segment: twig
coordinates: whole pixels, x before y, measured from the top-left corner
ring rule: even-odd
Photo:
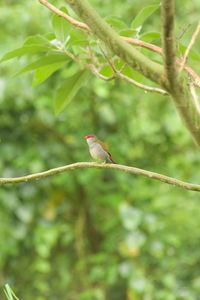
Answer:
[[[184,55],[183,59],[181,63],[179,72],[181,72],[183,69],[185,65],[188,58],[189,53],[192,47],[195,42],[198,35],[199,35],[200,29],[200,22],[199,22],[196,28],[196,29],[193,34],[190,42],[184,54]]]
[[[177,75],[175,63],[175,46],[174,25],[174,17],[175,13],[174,0],[162,0],[161,2],[162,22],[162,35],[163,53],[164,63],[166,76],[169,84],[169,89],[172,94],[176,89],[177,87]]]
[[[73,18],[68,15],[51,4],[46,0],[38,0],[39,2],[50,10],[54,13],[65,19],[74,26],[80,29],[87,30],[85,31],[91,32],[91,30],[88,25],[82,22],[80,22]],[[144,48],[162,55],[162,48],[159,47],[155,45],[139,40],[135,38],[126,37],[122,36],[123,39],[130,44]],[[192,69],[188,66],[184,65],[183,69],[193,78],[194,85],[198,87],[200,87],[200,76]],[[176,58],[176,63],[181,66],[181,60],[178,58]]]
[[[0,178],[0,185],[26,183],[30,181],[37,180],[65,172],[71,171],[77,169],[86,169],[90,168],[103,169],[111,169],[120,171],[140,176],[142,176],[156,180],[188,190],[200,192],[200,185],[196,184],[193,184],[186,182],[167,176],[157,173],[133,167],[123,165],[115,164],[103,164],[87,162],[78,162],[72,164],[56,168],[51,169],[43,172],[37,173],[32,174],[20,177],[10,178]]]
[[[120,78],[125,81],[135,86],[136,86],[141,89],[145,90],[147,92],[154,92],[164,95],[168,95],[168,94],[165,90],[155,87],[151,87],[140,83],[121,73],[117,71],[116,75],[119,79]]]
[[[190,83],[189,83],[191,94],[193,98],[194,103],[196,108],[200,115],[200,105],[198,97],[196,93],[194,85],[190,79]]]
[[[113,62],[107,55],[101,46],[99,42],[98,44],[100,49],[106,60],[107,60],[111,67],[115,75],[115,77],[117,77],[131,84],[140,88],[141,89],[145,90],[147,92],[156,92],[164,95],[168,95],[168,94],[165,90],[158,88],[154,87],[150,87],[146,85],[140,83],[127,76],[123,74],[122,73],[123,70],[126,65],[126,64],[122,66],[123,67],[119,70],[117,70],[114,63]]]
[[[109,77],[107,77],[103,75],[100,73],[99,72],[94,66],[95,65],[86,65],[87,68],[97,77],[105,81],[110,81],[116,78],[115,77],[114,75],[113,75]]]
[[[181,40],[184,35],[188,30],[191,26],[191,24],[187,24],[176,37],[177,40]]]
[[[187,72],[192,79],[193,83],[196,87],[200,87],[200,77],[193,69],[186,65],[184,67],[185,72],[186,70]],[[181,59],[180,61],[177,57],[176,62],[180,65],[181,63]]]
[[[46,0],[39,0],[40,3],[45,6],[50,10],[59,16],[64,18],[65,19],[74,26],[80,29],[87,30],[87,31],[91,31],[88,25],[82,22],[80,22],[73,18],[68,15],[62,11],[57,8]]]

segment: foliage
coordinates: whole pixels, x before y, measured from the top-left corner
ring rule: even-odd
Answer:
[[[8,300],[15,300],[13,299],[19,300],[11,288],[7,283],[5,286],[4,292]]]
[[[17,186],[8,186],[0,189],[0,282],[2,287],[8,282],[20,299],[78,299],[82,300],[125,299],[132,300],[147,299],[162,300],[181,299],[199,299],[199,235],[200,218],[199,197],[197,193],[188,192],[146,179],[110,171],[88,170],[78,170],[71,173]],[[0,167],[2,177],[23,175],[74,162],[89,160],[89,154],[82,136],[94,132],[109,143],[114,159],[120,163],[152,170],[193,182],[198,182],[200,160],[190,138],[168,98],[144,92],[120,81],[105,82],[91,75],[84,67],[91,62],[91,57],[84,50],[88,44],[102,65],[105,61],[96,40],[82,31],[77,31],[60,18],[53,16],[36,1],[5,1],[0,12],[0,35],[3,42],[0,46],[2,59],[0,81],[1,156]],[[118,32],[160,44],[158,3],[146,1],[137,1],[133,4],[128,1],[116,1],[102,5],[102,1],[94,0],[96,6]],[[193,22],[180,41],[180,50],[188,44],[197,19],[197,10],[193,10],[189,0],[184,4],[190,14],[188,20],[183,21],[182,1],[177,2],[177,35],[185,29],[185,22]],[[198,55],[200,45],[198,40],[188,61],[199,72]],[[144,83],[149,83],[140,74],[125,68],[126,75]],[[67,54],[67,50],[80,59],[76,64]],[[100,71],[108,77],[112,71],[108,66]],[[147,52],[153,60],[161,60],[160,56]]]

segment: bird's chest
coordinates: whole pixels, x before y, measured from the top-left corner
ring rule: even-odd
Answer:
[[[97,160],[105,160],[106,156],[106,152],[103,150],[101,146],[97,144],[98,145],[95,145],[91,147],[90,148],[89,150],[92,157]]]

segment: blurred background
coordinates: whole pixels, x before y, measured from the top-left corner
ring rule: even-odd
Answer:
[[[52,299],[83,300],[148,300],[199,299],[200,289],[200,215],[199,194],[144,178],[111,170],[83,169],[24,184],[0,187],[0,275],[1,299],[5,299],[3,292],[3,285],[9,282],[19,299],[38,300]],[[64,68],[49,78],[45,83],[32,88],[32,73],[27,73],[17,77],[12,76],[25,62],[23,58],[2,63],[0,68],[0,177],[12,177],[41,171],[79,161],[91,161],[86,143],[82,136],[93,133],[108,143],[114,159],[119,163],[162,173],[176,178],[195,183],[199,183],[199,151],[180,119],[170,98],[145,92],[120,81],[105,82],[91,76],[87,85],[83,87],[62,113],[56,116],[53,107],[54,90],[64,76]],[[36,1],[30,0],[8,1],[0,1],[0,56],[9,51],[21,46],[27,36],[51,32],[51,13]],[[179,0],[177,4],[176,35],[186,47],[199,20],[199,0],[185,0],[184,4]],[[107,1],[91,0],[102,16],[115,15],[122,18],[129,25],[135,15],[146,5],[157,3],[153,1]],[[144,31],[160,32],[160,12],[159,10],[144,24]],[[193,48],[195,55],[188,62],[200,74],[199,56],[200,38]],[[63,5],[65,1],[51,1],[58,6]],[[152,42],[160,46],[160,39]]]

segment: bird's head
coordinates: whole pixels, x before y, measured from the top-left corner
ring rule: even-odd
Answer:
[[[97,139],[98,138],[94,135],[88,135],[84,136],[84,137],[89,145],[96,141]]]

